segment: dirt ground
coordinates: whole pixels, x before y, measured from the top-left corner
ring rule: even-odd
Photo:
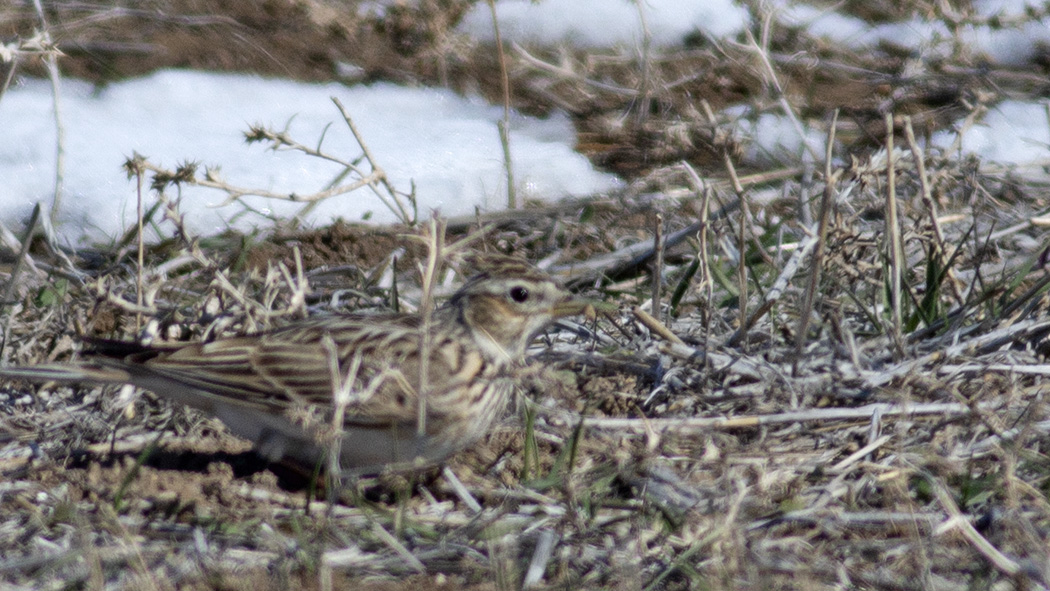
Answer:
[[[1047,99],[1050,62],[1041,54],[1022,67],[1004,68],[966,50],[932,60],[891,47],[858,53],[795,30],[773,28],[766,47],[714,46],[702,39],[643,57],[633,48],[588,53],[566,48],[529,48],[532,55],[573,73],[562,76],[508,51],[511,106],[531,114],[567,110],[579,130],[579,151],[629,181],[621,194],[448,222],[450,244],[484,232],[473,248],[541,260],[574,291],[609,304],[596,320],[566,322],[543,338],[520,378],[521,401],[490,437],[436,470],[356,481],[334,496],[312,477],[266,463],[214,419],[140,392],[0,383],[0,587],[7,589],[370,589],[989,589],[1050,587],[1050,469],[1045,356],[1050,349],[1044,224],[1050,178],[932,151],[910,151],[906,125],[921,139],[1005,98]],[[130,243],[65,255],[38,238],[17,272],[18,244],[3,246],[0,279],[16,278],[2,311],[5,364],[72,359],[80,336],[134,338],[143,324],[163,338],[187,340],[266,329],[295,298],[278,269],[304,268],[312,309],[375,309],[419,297],[415,265],[427,251],[403,238],[426,228],[338,225],[308,230],[280,226],[264,236],[195,238],[176,231],[145,253],[146,271],[184,257],[188,262],[169,276],[146,279],[158,297],[143,317],[133,307],[138,265]],[[62,74],[105,83],[169,67],[240,71],[297,79],[439,85],[502,102],[497,52],[454,32],[470,0],[396,2],[382,14],[360,13],[355,2],[288,0],[253,2],[157,0],[132,4],[47,3],[45,15]],[[826,131],[838,109],[834,162],[751,158],[721,108],[742,102],[774,112],[784,100],[804,123]],[[846,3],[842,9],[877,23],[921,14],[950,19],[939,3]],[[30,39],[41,23],[29,6],[0,7],[0,38]],[[407,247],[393,269],[400,292],[379,282],[397,246]],[[17,75],[45,75],[40,59],[20,60]],[[888,164],[886,112],[901,155]],[[892,187],[900,203],[893,226],[886,198]]]

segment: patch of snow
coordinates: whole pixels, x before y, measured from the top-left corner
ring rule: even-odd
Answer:
[[[1012,100],[1003,102],[990,109],[981,122],[970,127],[963,136],[961,147],[962,152],[976,155],[982,159],[1008,165],[1044,167],[1050,160],[1050,126],[1046,104]],[[956,132],[941,131],[933,135],[932,144],[943,149],[948,147],[956,140]]]
[[[740,136],[750,140],[745,149],[745,161],[760,164],[773,164],[787,162],[797,162],[804,151],[808,151],[817,159],[822,158],[825,151],[824,145],[826,140],[825,134],[811,129],[803,129],[801,134],[790,118],[783,115],[771,113],[760,114],[755,120],[744,118],[738,120]]]
[[[361,153],[330,97],[339,97],[395,187],[406,192],[415,182],[421,218],[433,209],[449,216],[505,208],[505,173],[496,120],[502,119],[502,108],[461,97],[447,90],[402,88],[391,84],[349,87],[336,84],[309,84],[251,76],[170,70],[118,83],[97,91],[83,81],[63,80],[61,103],[65,128],[66,176],[60,230],[74,243],[117,236],[135,222],[135,186],[121,166],[135,151],[170,169],[187,160],[220,167],[223,179],[237,186],[301,194],[322,190],[340,171],[340,166],[294,152],[271,153],[264,144],[245,145],[243,134],[254,122],[287,129],[294,139],[313,147],[324,135],[323,150],[350,161]],[[54,179],[55,136],[50,87],[46,81],[27,80],[7,91],[0,101],[0,123],[6,139],[0,146],[0,221],[12,227],[27,218],[35,202],[50,205]],[[621,182],[612,175],[596,171],[583,156],[573,151],[575,136],[571,123],[564,114],[543,120],[514,114],[512,121],[511,144],[515,178],[524,197],[549,200],[610,190]],[[234,216],[243,209],[239,204],[223,205],[224,193],[191,187],[183,189],[182,207],[191,230],[208,235],[232,226],[243,231],[269,223],[257,215]],[[306,220],[321,225],[337,218],[357,221],[371,212],[373,221],[390,222],[396,218],[366,188],[322,202]],[[274,216],[291,217],[304,204],[261,198],[247,198],[251,206]]]
[[[986,27],[968,28],[963,35],[968,47],[979,54],[983,54],[996,63],[1014,66],[1021,66],[1029,63],[1036,54],[1040,44],[1050,44],[1050,23],[1042,22],[1028,22],[1018,28],[1007,28],[993,29]]]
[[[546,0],[539,2],[528,0],[503,0],[495,3],[502,39],[523,44],[548,45],[566,44],[582,48],[639,47],[644,36],[638,4],[630,0]],[[734,37],[749,27],[750,13],[746,8],[732,0],[640,0],[653,45],[660,47],[680,45],[686,36],[698,32],[717,38]],[[462,19],[459,30],[477,39],[490,42],[494,40],[491,11],[487,2],[478,2]]]
[[[871,25],[861,19],[839,13],[833,9],[821,9],[808,4],[783,2],[774,7],[780,23],[790,26],[806,28],[811,35],[856,48],[873,47],[886,43],[928,55],[948,55],[956,43],[951,32],[941,20],[930,21],[918,18],[900,22]],[[995,62],[1008,65],[1020,65],[1030,61],[1040,45],[1050,43],[1050,25],[1044,21],[1032,21],[1016,27],[993,28],[986,26],[967,26],[960,28],[958,43],[977,55],[983,55]],[[1045,4],[1029,0],[982,0],[974,3],[975,12],[981,17],[1020,18],[1027,14],[1026,9],[1046,10]]]

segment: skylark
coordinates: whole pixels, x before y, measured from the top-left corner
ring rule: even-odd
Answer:
[[[513,386],[512,369],[522,361],[528,344],[557,318],[581,313],[589,306],[559,287],[551,277],[522,260],[501,257],[470,279],[425,323],[420,316],[403,314],[318,316],[265,333],[201,343],[150,345],[101,340],[83,361],[74,364],[0,368],[0,376],[44,382],[131,384],[216,416],[235,434],[253,441],[257,451],[270,461],[285,460],[311,470],[337,449],[343,473],[363,474],[436,464],[484,435],[507,405]]]

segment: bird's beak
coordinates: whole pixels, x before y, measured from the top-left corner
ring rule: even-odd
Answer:
[[[596,318],[596,313],[594,303],[588,300],[576,298],[570,298],[555,305],[552,313],[555,318],[559,318],[578,315],[585,315],[590,319]]]

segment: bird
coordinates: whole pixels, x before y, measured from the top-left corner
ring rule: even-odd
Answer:
[[[36,382],[130,384],[219,418],[233,434],[251,441],[257,453],[270,462],[290,463],[307,471],[335,467],[344,475],[367,475],[435,466],[485,435],[507,407],[514,388],[514,371],[523,361],[529,343],[559,318],[592,312],[591,304],[565,290],[552,277],[521,258],[487,255],[485,265],[427,318],[419,314],[392,313],[372,314],[339,313],[319,314],[269,331],[202,342],[145,344],[115,340],[92,340],[82,360],[71,364],[0,367],[0,377]]]

